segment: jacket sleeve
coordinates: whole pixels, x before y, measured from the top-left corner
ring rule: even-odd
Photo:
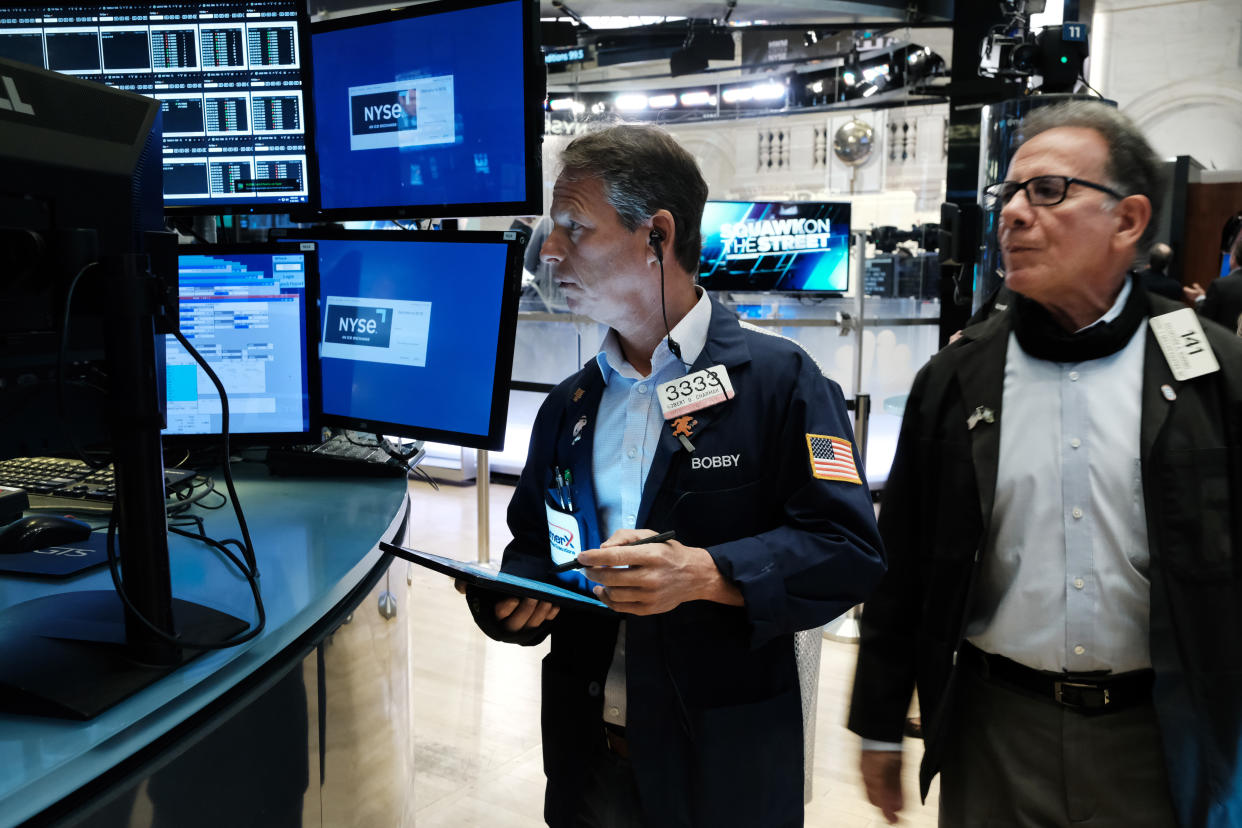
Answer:
[[[536,418],[528,450],[527,459],[507,511],[507,522],[514,539],[504,549],[501,568],[503,572],[538,580],[549,580],[550,561],[548,531],[542,490],[544,469],[551,467],[555,437],[555,402],[563,398],[563,389],[559,387],[548,395]],[[560,617],[531,630],[525,630],[515,633],[506,630],[494,616],[494,605],[505,596],[493,591],[471,586],[467,591],[467,601],[476,623],[484,633],[495,640],[529,646],[541,643],[556,625]]]
[[[1208,284],[1204,299],[1197,309],[1200,315],[1224,325],[1232,331],[1236,326],[1236,319],[1232,325],[1227,323],[1224,319],[1223,297],[1217,280]]]
[[[707,547],[721,573],[742,590],[754,648],[779,635],[821,626],[863,600],[884,572],[884,558],[870,494],[856,447],[851,447],[859,482],[819,479],[813,476],[807,434],[839,437],[853,442],[853,431],[839,387],[821,373],[815,362],[803,354],[791,391],[771,411],[777,438],[769,443],[774,455],[764,459],[776,467],[775,481],[783,504],[781,525],[759,534]]]
[[[880,584],[864,605],[860,626],[859,654],[847,727],[864,738],[889,742],[900,742],[915,683],[917,646],[916,633],[920,606],[917,552],[922,522],[920,482],[930,470],[920,468],[921,412],[928,379],[927,366],[916,377],[906,404],[894,460],[883,494],[879,523],[888,556],[888,568]]]

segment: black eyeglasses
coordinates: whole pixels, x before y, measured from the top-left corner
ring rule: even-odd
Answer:
[[[1125,197],[1111,188],[1094,182],[1068,176],[1044,175],[1033,177],[1021,182],[1007,181],[999,182],[986,187],[983,192],[983,207],[987,210],[998,210],[1006,206],[1019,191],[1025,191],[1030,206],[1053,206],[1065,201],[1070,184],[1075,184],[1101,191],[1120,201]]]

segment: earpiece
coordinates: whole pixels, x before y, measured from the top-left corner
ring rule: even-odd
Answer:
[[[665,237],[662,231],[658,228],[653,228],[649,235],[649,243],[653,249],[658,261],[662,262],[663,253],[662,246]]]

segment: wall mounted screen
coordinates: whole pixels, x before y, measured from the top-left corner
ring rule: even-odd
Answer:
[[[214,369],[227,391],[230,411],[230,433],[248,443],[312,442],[313,417],[318,405],[318,370],[314,335],[318,325],[313,299],[317,294],[317,256],[313,242],[302,245],[180,246],[178,259],[181,332]],[[220,396],[208,376],[173,336],[165,336],[166,437],[219,437],[222,422]]]
[[[289,240],[312,239],[319,244],[320,274],[319,306],[321,322],[319,340],[324,425],[488,449],[503,448],[524,244],[515,232],[477,232],[334,231],[307,229],[289,232]]]
[[[542,132],[545,69],[537,46],[535,8],[531,0],[468,0],[464,2],[429,2],[396,10],[324,21],[312,25],[312,51],[316,67],[314,86],[321,200],[324,213],[339,218],[368,218],[535,214],[542,212],[539,136]]]
[[[706,289],[740,291],[808,291],[840,293],[849,288],[850,204],[817,202],[755,202],[709,201],[705,206],[701,227],[703,245],[698,282]]]
[[[293,206],[307,204],[314,177],[308,166],[308,103],[304,85],[306,33],[305,3],[298,0],[178,0],[149,3],[112,3],[34,4],[0,0],[0,56],[153,97],[162,104],[165,208],[187,212],[287,211]]]

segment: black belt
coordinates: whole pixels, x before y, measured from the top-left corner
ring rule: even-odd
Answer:
[[[1154,673],[1151,669],[1138,670],[1120,674],[1084,674],[1044,672],[1027,667],[1002,656],[987,653],[964,641],[960,653],[964,664],[980,677],[1017,689],[1083,713],[1106,713],[1151,701]]]
[[[605,743],[609,751],[620,758],[628,760],[630,755],[625,728],[607,723],[604,724],[605,739]]]

